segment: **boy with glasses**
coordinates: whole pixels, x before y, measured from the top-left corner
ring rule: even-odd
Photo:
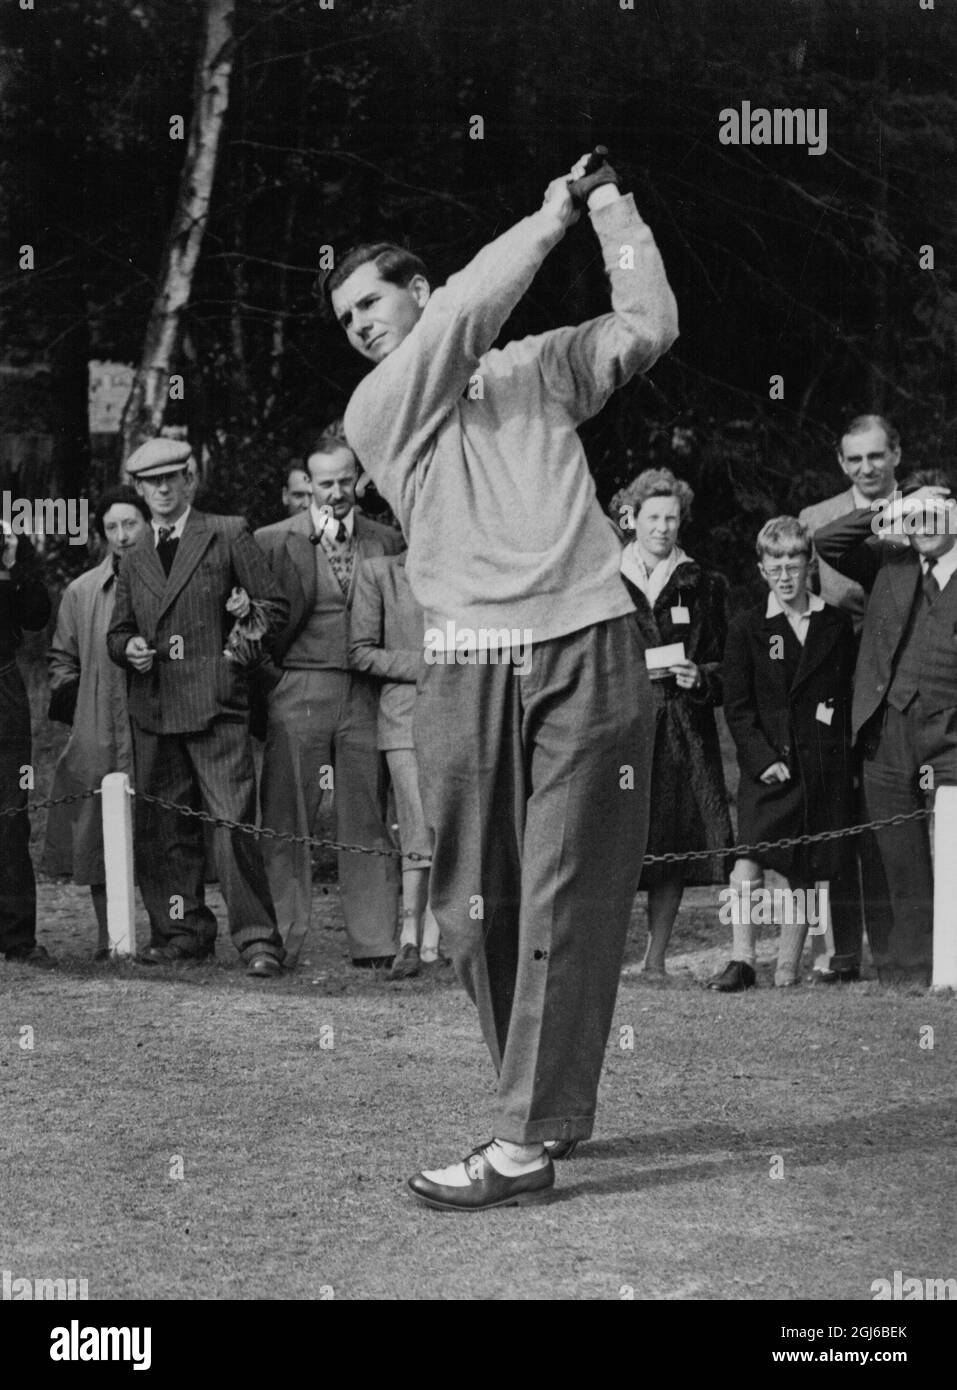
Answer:
[[[741,775],[738,796],[738,841],[746,845],[838,829],[853,822],[850,718],[854,641],[852,618],[808,590],[812,551],[809,529],[794,517],[778,517],[763,526],[756,543],[760,573],[769,590],[767,598],[731,623],[724,657],[725,713],[736,747]],[[732,993],[755,985],[757,927],[783,916],[775,981],[779,987],[797,984],[800,958],[809,921],[825,929],[828,894],[821,893],[821,882],[839,880],[849,871],[849,838],[769,850],[735,862],[728,896],[733,937],[733,958],[708,987]],[[765,869],[774,870],[789,880],[790,893],[771,907],[762,876]]]

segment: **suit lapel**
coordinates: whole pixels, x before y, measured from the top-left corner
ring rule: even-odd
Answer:
[[[312,546],[310,539],[313,529],[310,509],[296,514],[286,534],[285,547],[289,560],[302,588],[303,600],[303,610],[310,613],[315,603],[316,577],[316,550],[321,550],[321,546]]]
[[[829,611],[825,609],[811,614],[807,630],[807,634],[791,690],[792,696],[827,659],[831,653],[841,631],[841,624],[834,621]]]
[[[188,581],[206,550],[212,542],[214,533],[203,513],[191,509],[173,559],[173,563],[162,594],[157,622],[172,605]]]
[[[768,618],[765,613],[759,619],[759,641],[767,658],[773,692],[773,704],[779,708],[785,707],[788,696],[788,683],[785,677],[786,665],[784,658],[784,646],[786,638],[787,619],[781,614]]]
[[[166,576],[156,551],[154,533],[151,525],[144,532],[141,540],[130,553],[129,562],[135,569],[145,585],[158,600],[162,597],[166,584]]]
[[[957,573],[951,576],[946,586],[935,601],[933,609],[938,620],[942,618],[945,622],[949,619],[957,620]]]
[[[906,626],[913,605],[916,592],[921,582],[922,573],[920,564],[915,554],[911,550],[905,560],[885,566],[889,591],[898,613],[901,634]]]

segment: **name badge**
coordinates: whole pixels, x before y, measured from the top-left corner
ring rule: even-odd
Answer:
[[[671,619],[674,624],[690,624],[690,611],[685,605],[676,605],[671,608]]]
[[[834,709],[832,705],[821,702],[817,705],[816,716],[816,720],[830,727],[834,714]]]

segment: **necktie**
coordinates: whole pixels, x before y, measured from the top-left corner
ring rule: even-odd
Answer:
[[[167,527],[160,527],[158,533],[157,554],[165,574],[169,576],[172,567],[174,556],[178,547],[179,540],[173,536],[173,528]]]
[[[927,568],[923,578],[923,589],[926,602],[931,606],[939,595],[940,589],[938,582],[933,572],[937,562],[936,557],[927,557],[926,562]]]
[[[118,575],[120,566],[120,554],[114,553],[111,559],[112,570],[114,577]]]
[[[340,521],[335,538],[340,545],[345,542],[347,538],[347,530],[344,521]]]

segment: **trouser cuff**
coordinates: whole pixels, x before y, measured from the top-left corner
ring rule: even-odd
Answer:
[[[594,1124],[594,1115],[580,1116],[561,1116],[531,1121],[521,1119],[513,1115],[499,1114],[495,1116],[494,1137],[518,1144],[528,1144],[553,1140],[560,1141],[589,1139],[592,1135]]]

